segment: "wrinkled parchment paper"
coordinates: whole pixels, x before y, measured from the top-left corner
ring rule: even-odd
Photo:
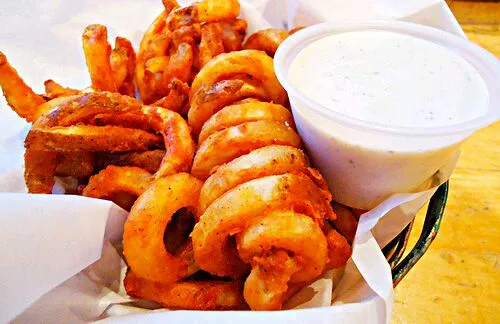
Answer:
[[[12,321],[19,323],[52,322],[86,322],[100,320],[107,322],[139,322],[144,321],[178,323],[200,322],[207,323],[255,323],[259,321],[281,323],[331,323],[335,322],[362,323],[389,323],[394,298],[390,269],[380,249],[405,227],[437,188],[414,194],[399,194],[390,198],[362,217],[355,240],[353,254],[344,271],[331,271],[289,301],[287,307],[294,309],[283,312],[207,312],[151,310],[152,304],[135,305],[123,291],[122,282],[125,265],[116,249],[121,239],[122,229],[127,213],[112,203],[83,197],[46,195],[27,195],[23,177],[23,140],[30,126],[8,109],[2,97],[0,104],[0,207],[0,322]],[[162,9],[161,0],[98,0],[78,1],[46,0],[7,0],[0,3],[0,48],[35,91],[42,92],[43,81],[51,77],[65,85],[82,89],[90,84],[81,47],[81,34],[85,26],[91,23],[106,24],[111,42],[117,34],[129,37],[137,47],[143,32]],[[249,32],[268,27],[295,27],[329,20],[356,19],[400,19],[425,24],[464,35],[443,0],[329,0],[242,0],[242,16],[249,21]],[[450,176],[456,161],[456,156],[445,163],[435,178],[441,184]]]

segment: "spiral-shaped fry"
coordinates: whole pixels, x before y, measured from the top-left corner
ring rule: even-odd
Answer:
[[[307,157],[300,149],[301,141],[295,130],[291,114],[283,105],[287,99],[286,94],[275,77],[272,58],[264,52],[253,50],[245,50],[219,55],[204,66],[192,83],[191,94],[191,108],[188,114],[188,121],[194,133],[198,135],[199,145],[193,162],[192,175],[206,181],[200,191],[200,219],[192,233],[195,258],[201,269],[218,276],[240,278],[251,272],[244,283],[244,298],[251,308],[265,310],[280,309],[284,301],[298,288],[319,277],[325,269],[342,266],[350,254],[350,246],[328,223],[336,217],[330,204],[331,198],[325,181],[318,172],[310,167]]]
[[[144,35],[138,52],[136,72],[136,80],[141,98],[145,104],[149,104],[158,101],[167,96],[171,96],[171,83],[174,78],[188,85],[201,67],[218,54],[241,49],[246,27],[246,22],[236,18],[240,11],[239,1],[235,0],[204,0],[199,2],[195,2],[186,7],[181,7],[174,1],[168,1],[164,2],[165,9],[150,26]],[[186,107],[176,108],[176,111],[180,111]]]
[[[56,172],[57,163],[52,157],[53,165],[43,165],[42,171],[40,162],[36,161],[36,157],[45,151],[54,152],[99,152],[116,152],[143,151],[152,148],[165,146],[165,154],[155,176],[160,177],[190,170],[195,147],[190,134],[190,130],[184,119],[176,113],[160,107],[143,106],[134,99],[117,93],[103,92],[94,92],[70,97],[64,100],[60,100],[52,112],[37,119],[27,136],[25,144],[27,150],[25,155],[26,167],[25,177],[30,192],[39,192],[50,193],[54,181],[53,177]],[[40,179],[40,172],[45,175]]]
[[[110,200],[114,202],[125,209],[129,211],[137,197],[141,195],[152,182],[153,178],[149,172],[137,167],[119,167],[111,165],[97,174],[91,177],[87,185],[82,192],[83,196]]]
[[[195,260],[192,242],[189,236],[193,225],[199,218],[199,193],[203,183],[185,172],[156,179],[139,197],[134,204],[125,225],[123,241],[124,253],[129,267],[124,284],[128,294],[134,297],[153,300],[168,308],[197,309],[232,309],[241,307],[243,303],[241,281],[224,282],[215,280],[195,281],[184,281],[183,279],[197,272],[200,268]],[[136,181],[131,186],[141,190]],[[190,215],[195,217],[185,218]]]
[[[170,284],[178,281],[190,275],[198,270],[196,263],[190,258],[186,256],[179,257],[168,252],[164,244],[164,233],[175,212],[183,208],[190,208],[196,215],[197,211],[199,192],[203,183],[186,173],[179,173],[174,175],[157,179],[137,200],[130,213],[124,228],[124,236],[123,240],[124,254],[129,266],[135,274],[144,279]]]

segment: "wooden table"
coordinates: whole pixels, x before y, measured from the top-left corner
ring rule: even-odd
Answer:
[[[480,131],[467,140],[462,150],[460,161],[450,181],[450,194],[439,234],[424,256],[396,288],[396,299],[392,323],[500,323],[500,315],[498,309],[500,305],[500,121]],[[476,2],[448,1],[452,10],[470,39],[500,57],[500,2]],[[417,240],[422,224],[424,209],[417,218],[410,241],[409,247]]]

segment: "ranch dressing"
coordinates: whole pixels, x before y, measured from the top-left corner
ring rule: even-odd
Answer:
[[[385,31],[366,30],[340,33],[327,36],[311,42],[299,52],[290,64],[288,72],[289,81],[302,94],[331,111],[375,125],[398,126],[407,129],[417,129],[459,124],[486,114],[489,98],[487,86],[478,71],[467,61],[447,48],[429,41],[408,35]],[[452,139],[446,144],[447,139],[426,138],[410,136],[388,135],[374,131],[358,129],[326,119],[304,105],[301,101],[291,98],[292,108],[298,129],[314,162],[321,170],[327,180],[335,200],[343,204],[362,209],[370,209],[394,193],[410,192],[424,189],[436,180],[433,176],[441,166],[454,157],[461,143]]]
[[[327,36],[310,44],[300,52],[290,66],[289,75],[291,81],[302,93],[330,109],[355,118],[379,124],[413,127],[444,126],[461,123],[483,115],[487,112],[489,98],[486,85],[476,69],[463,58],[442,46],[419,38],[387,31],[354,31]]]

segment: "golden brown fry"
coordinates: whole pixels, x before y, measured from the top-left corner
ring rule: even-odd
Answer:
[[[86,27],[83,33],[82,38],[83,48],[87,65],[92,83],[92,87],[96,90],[109,91],[115,92],[117,91],[110,62],[111,48],[110,44],[108,43],[107,28],[101,25],[94,24]]]
[[[155,39],[151,41],[150,47],[147,50],[147,54],[146,52],[145,57],[151,58],[159,56],[163,56],[166,55],[169,48],[172,42],[172,34],[169,30],[166,33],[158,35]]]
[[[45,90],[46,94],[44,95],[50,100],[61,97],[64,97],[76,95],[80,93],[80,91],[75,89],[64,87],[56,82],[50,79],[44,82]]]
[[[225,107],[210,117],[204,124],[198,138],[199,143],[202,143],[207,137],[216,132],[225,129],[229,127],[236,126],[245,122],[264,120],[271,120],[281,122],[286,125],[294,128],[295,126],[291,112],[283,106],[265,102],[254,102],[252,103],[236,104]]]
[[[248,181],[268,176],[289,173],[302,173],[309,176],[309,164],[305,155],[301,150],[290,146],[270,145],[253,151],[219,167],[205,182],[200,193],[200,211],[204,212],[210,204],[225,193],[237,186]]]
[[[251,35],[249,37],[243,45],[243,49],[252,49],[264,51],[270,56],[273,57],[279,45],[287,38],[289,34],[286,30],[274,29],[265,29],[254,33]]]
[[[199,23],[195,23],[187,26],[183,26],[175,30],[171,31],[172,45],[172,49],[178,48],[182,43],[186,43],[193,47],[194,47],[196,43],[200,40],[201,34],[201,27]]]
[[[184,26],[188,26],[194,24],[192,23],[198,22],[193,18],[193,10],[192,6],[177,8],[171,11],[168,15],[166,19],[166,24],[169,30],[172,31],[176,30]],[[198,21],[199,23],[203,21]]]
[[[99,170],[104,169],[110,165],[121,166],[131,166],[138,167],[147,171],[152,174],[158,171],[162,160],[166,153],[165,150],[150,150],[152,151],[136,152],[114,153],[98,153],[96,157],[96,165]]]
[[[201,36],[201,41],[199,47],[199,55],[201,68],[205,65],[214,57],[220,54],[225,52],[224,45],[222,37],[223,30],[221,24],[217,23],[210,23],[202,25]]]
[[[60,153],[58,155],[58,164],[55,170],[55,176],[70,176],[80,178],[84,178],[89,176],[93,174],[95,167],[95,157],[94,153],[90,152],[80,151],[74,151],[76,152]]]
[[[255,223],[274,211],[292,210],[312,218],[316,223],[321,224],[323,219],[334,217],[330,204],[331,195],[318,187],[308,176],[298,173],[264,177],[246,182],[229,191],[214,201],[205,211],[196,225],[191,235],[196,259],[201,269],[219,276],[239,277],[248,271],[247,259],[242,261],[235,248],[228,243],[229,236],[236,234],[245,236],[252,233],[244,233],[248,225]],[[262,247],[267,250],[272,249],[272,242]],[[240,239],[239,243],[243,244]]]
[[[25,169],[24,176],[27,188],[29,193],[51,194],[55,181],[54,177],[56,168],[58,163],[57,158],[57,153],[27,148],[24,156],[25,162]]]
[[[241,309],[245,307],[245,303],[242,295],[242,281],[225,282],[221,281],[189,281],[176,283],[172,285],[167,285],[140,278],[129,269],[124,280],[124,285],[127,292],[130,296],[137,298],[154,301],[169,309],[208,310]]]
[[[135,274],[142,278],[166,284],[172,284],[190,275],[200,269],[195,265],[189,264],[193,259],[186,256],[182,257],[171,253],[165,248],[164,236],[167,226],[172,220],[175,213],[182,208],[187,208],[197,213],[199,192],[203,183],[186,173],[179,173],[166,177],[158,178],[137,200],[132,208],[124,226],[123,243],[124,254],[129,266]]]
[[[277,104],[285,104],[287,98],[287,94],[277,79],[274,72],[273,61],[270,57],[263,52],[255,50],[243,50],[241,51],[226,53],[219,55],[204,66],[193,81],[191,87],[191,97],[201,88],[208,85],[213,85],[222,78],[229,79],[247,74],[254,80],[261,83],[263,87],[273,102]]]
[[[185,43],[180,44],[175,53],[171,56],[167,67],[163,74],[163,84],[166,88],[170,82],[174,77],[184,82],[191,82],[191,70],[193,63],[193,53],[191,45]]]
[[[279,122],[263,120],[263,121],[248,122],[235,126],[226,129],[213,134],[200,144],[193,161],[192,174],[196,177],[202,180],[206,180],[215,168],[249,152],[256,149],[270,145],[287,145],[299,148],[301,145],[301,139],[293,129]]]
[[[145,66],[146,70],[151,72],[152,73],[162,73],[168,65],[170,58],[167,56],[157,56],[152,58],[145,62]]]
[[[356,233],[358,223],[357,219],[352,212],[349,208],[338,203],[334,202],[332,206],[337,216],[337,218],[333,223],[335,227],[347,240],[351,245],[353,241]]]
[[[84,189],[82,193],[83,196],[109,200],[113,201],[125,210],[129,210],[139,195],[140,196],[153,181],[153,177],[149,172],[137,167],[119,167],[111,165],[90,178],[88,184]]]
[[[140,95],[141,99],[145,104],[149,104],[162,97],[162,96],[155,98],[155,90],[147,80],[145,79],[146,75],[145,63],[152,57],[160,55],[165,55],[171,39],[165,36],[165,40],[161,44],[159,53],[154,52],[150,53],[152,47],[154,42],[159,39],[159,38],[166,26],[167,11],[163,11],[154,21],[146,31],[142,38],[137,56],[136,67],[136,74],[135,79]],[[162,46],[166,46],[163,50]]]
[[[152,128],[158,133],[162,134],[166,149],[166,154],[159,169],[155,175],[158,178],[181,172],[188,172],[191,168],[195,147],[194,141],[192,140],[189,127],[184,119],[177,113],[160,107],[144,106],[142,112],[149,117]]]
[[[160,107],[142,106],[132,98],[115,93],[103,92],[96,92],[81,95],[65,102],[50,114],[42,117],[34,124],[27,137],[25,145],[34,149],[45,150],[71,151],[76,150],[113,152],[136,151],[143,151],[163,145],[167,146],[166,154],[156,175],[158,177],[190,170],[194,149],[194,143],[191,137],[189,128],[185,120],[177,113]],[[94,126],[96,120],[105,121],[103,126]],[[157,134],[163,135],[163,140]]]
[[[237,237],[238,254],[242,261],[251,264],[252,270],[245,282],[244,291],[245,300],[253,310],[280,310],[284,301],[289,283],[298,282],[306,282],[317,278],[323,271],[327,262],[327,241],[321,229],[315,221],[307,215],[291,211],[277,211],[266,214],[263,218],[248,222],[249,224]]]
[[[171,12],[174,8],[175,9],[179,7],[179,5],[176,0],[162,0],[163,6],[164,4],[164,9],[167,14]]]
[[[31,88],[24,83],[23,79],[18,74],[16,70],[9,64],[5,55],[0,51],[0,86],[2,89],[7,102],[16,114],[30,122],[34,122],[40,105],[46,103],[42,96],[35,94]]]
[[[242,50],[242,45],[243,39],[245,35],[246,26],[246,22],[240,19],[236,19],[235,21],[231,23],[225,22],[221,22],[222,30],[222,39],[224,46],[226,52],[237,51]]]
[[[115,85],[118,90],[122,86],[124,81],[127,76],[128,71],[127,70],[127,61],[128,59],[126,50],[122,48],[117,48],[115,47],[112,51],[110,55],[110,64],[112,72]]]
[[[204,123],[215,113],[224,107],[242,99],[251,98],[257,98],[266,101],[272,101],[272,97],[268,93],[260,84],[256,84],[250,80],[241,77],[241,79],[223,80],[213,84],[203,85],[194,95],[191,87],[191,93],[190,108],[188,114],[188,122],[191,127],[194,134],[199,134]]]
[[[189,108],[188,104],[190,87],[189,89],[188,84],[174,77],[168,86],[168,95],[156,101],[152,106],[158,106],[163,107],[183,115],[187,114]]]
[[[326,233],[326,237],[328,245],[328,258],[329,260],[326,266],[327,269],[333,269],[341,267],[345,265],[349,259],[352,253],[352,249],[344,236],[343,236],[333,229],[331,229]]]
[[[59,126],[68,126],[80,123],[86,123],[93,119],[97,114],[110,113],[117,115],[121,113],[138,113],[141,109],[141,104],[134,99],[117,93],[105,92],[90,92],[88,93],[83,93],[79,95],[65,98],[58,98],[47,103],[54,103],[50,105],[54,111],[48,116],[44,116],[42,120],[38,121],[37,126],[43,125],[48,127]]]
[[[74,99],[80,96],[78,95],[73,95],[71,96],[62,96],[48,101],[38,107],[38,110],[34,116],[35,121],[36,120],[42,116],[49,113],[50,112],[66,102],[69,102]]]
[[[118,92],[131,97],[135,97],[135,80],[136,56],[135,52],[131,43],[129,40],[123,37],[117,37],[115,40],[115,49],[122,49],[126,52],[127,60],[126,65],[127,73],[122,85],[118,88]]]
[[[229,19],[234,19],[239,15],[240,11],[240,5],[238,0],[204,0],[199,2],[195,2],[192,6],[193,6],[193,10],[192,15],[196,21],[201,22],[211,22],[224,20]]]
[[[161,147],[163,143],[163,139],[159,136],[147,132],[142,130],[126,128],[115,126],[100,126],[76,125],[72,126],[51,128],[32,128],[28,134],[25,143],[25,147],[35,150],[43,150],[65,152],[78,150],[81,151],[90,151],[94,152],[99,151],[120,152],[129,151],[146,150],[153,148]]]

